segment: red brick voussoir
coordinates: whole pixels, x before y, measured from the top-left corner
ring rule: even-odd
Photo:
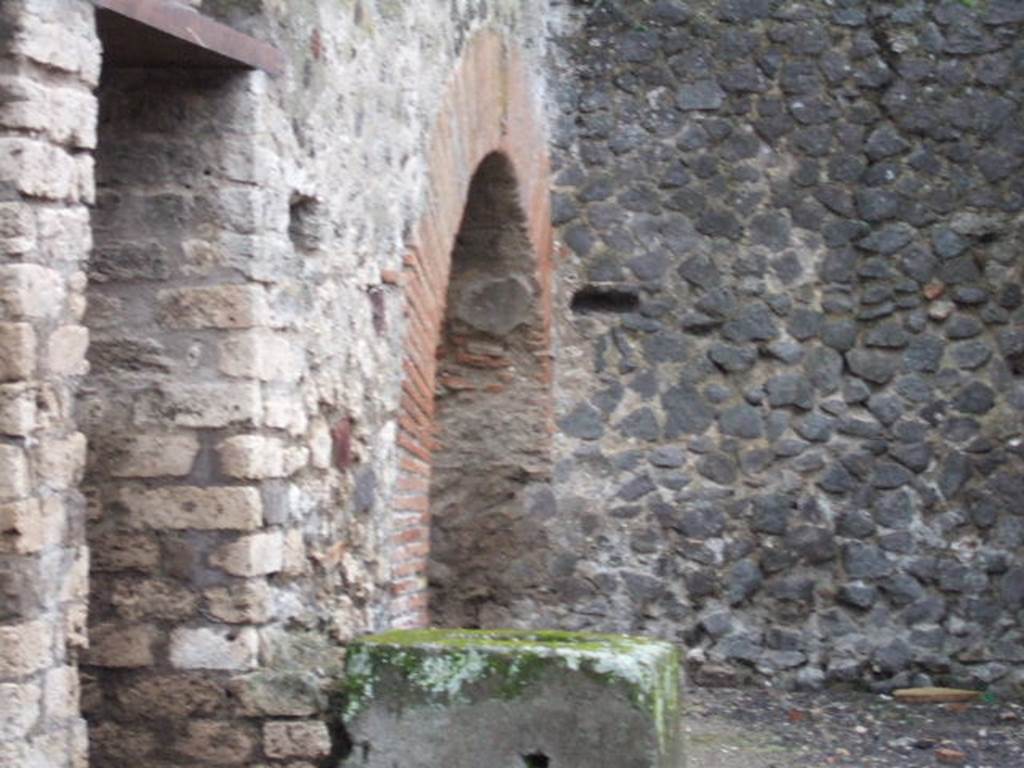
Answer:
[[[406,310],[406,334],[403,346],[403,383],[398,435],[400,462],[390,546],[393,573],[391,622],[394,627],[418,627],[427,624],[426,568],[429,551],[429,478],[423,478],[435,443],[433,394],[437,366],[436,353],[443,322],[451,256],[471,181],[482,159],[495,152],[503,154],[513,167],[534,259],[543,332],[535,345],[538,363],[546,382],[551,382],[552,230],[550,218],[549,163],[538,77],[529,69],[518,47],[493,31],[482,30],[469,42],[447,86],[428,144],[428,197],[405,258],[403,286]]]

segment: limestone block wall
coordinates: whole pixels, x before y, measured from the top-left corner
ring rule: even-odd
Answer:
[[[13,0],[0,6],[0,385],[0,763],[12,766],[85,766],[87,729],[79,714],[77,661],[85,644],[88,558],[85,546],[83,500],[78,488],[85,456],[85,439],[73,419],[74,390],[86,367],[87,331],[83,324],[86,261],[90,246],[88,205],[93,197],[91,149],[95,146],[96,103],[91,91],[99,77],[99,48],[92,30],[92,9],[84,3],[67,9],[58,22],[54,15],[56,3],[43,0]]]
[[[662,634],[685,642],[700,680],[733,681],[764,677],[811,686],[848,682],[883,687],[930,680],[1020,687],[1024,598],[1024,418],[1022,262],[1024,123],[1024,12],[1019,2],[792,2],[717,0],[704,2],[609,2],[584,4],[563,37],[553,214],[573,258],[560,286],[558,514],[551,533],[558,554],[552,576],[567,608],[550,620]]]
[[[309,715],[311,706],[278,700],[268,712],[245,694],[244,676],[265,665],[259,646],[275,615],[270,578],[295,578],[303,572],[301,519],[288,506],[295,491],[289,478],[310,465],[310,450],[302,442],[302,404],[294,387],[304,373],[304,351],[295,336],[297,316],[273,302],[292,274],[284,260],[269,277],[266,260],[288,251],[287,208],[272,209],[272,192],[261,188],[265,171],[255,157],[261,125],[259,74],[171,70],[107,69],[101,81],[96,205],[93,214],[94,246],[89,265],[90,372],[79,392],[78,421],[89,440],[89,461],[83,489],[90,501],[88,538],[92,561],[87,716],[92,722],[92,766],[114,765],[151,755],[160,743],[178,759],[215,759],[229,751],[244,759],[259,742],[258,724],[242,725],[232,718],[270,714]],[[331,750],[326,728],[321,724],[315,749]]]

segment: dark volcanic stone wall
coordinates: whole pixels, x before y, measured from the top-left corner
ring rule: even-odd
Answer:
[[[845,682],[883,687],[928,681],[1024,685],[1024,312],[1021,308],[1024,253],[1024,3],[1008,0],[957,2],[617,2],[577,4],[578,28],[565,35],[556,145],[556,215],[570,263],[563,271],[559,364],[559,447],[552,583],[566,609],[559,622],[662,634],[686,642],[699,681],[769,676],[808,687]]]

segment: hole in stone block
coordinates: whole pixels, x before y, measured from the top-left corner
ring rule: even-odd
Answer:
[[[636,311],[639,306],[639,297],[636,290],[628,287],[596,285],[585,285],[573,295],[570,306],[572,313],[626,313]]]
[[[550,764],[550,759],[542,753],[538,752],[525,755],[523,757],[523,765],[527,768],[547,768]]]
[[[317,250],[320,244],[322,219],[320,202],[312,196],[296,193],[292,197],[289,204],[289,224],[288,231],[290,239],[297,250],[309,252]]]
[[[1024,375],[1024,353],[1019,353],[1017,354],[1012,354],[1007,356],[1006,359],[1010,372],[1015,376],[1020,376]]]

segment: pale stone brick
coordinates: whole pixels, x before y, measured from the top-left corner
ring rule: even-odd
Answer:
[[[1,202],[0,207],[0,240],[24,239],[30,244],[34,242],[36,233],[36,222],[32,206],[26,203],[18,202]]]
[[[0,318],[14,320],[54,318],[60,311],[64,297],[64,285],[60,273],[34,264],[13,264],[0,267]]]
[[[41,690],[35,683],[0,684],[0,741],[24,738],[35,724],[40,714]]]
[[[220,147],[216,159],[218,173],[226,177],[238,181],[253,184],[262,184],[271,182],[273,173],[278,162],[276,154],[268,151],[266,147],[254,144],[251,140],[239,140],[226,137]]]
[[[227,487],[199,488],[182,486],[150,489],[134,488],[123,488],[118,497],[128,510],[130,522],[135,526],[168,529],[230,530],[252,530],[262,526],[262,503],[258,489],[246,487]]]
[[[34,429],[36,425],[36,405],[35,392],[30,386],[21,384],[0,385],[0,434],[23,437],[29,435]]]
[[[13,127],[46,134],[55,142],[80,149],[91,149],[96,145],[97,101],[85,88],[45,86],[21,75],[0,77],[0,86],[9,96],[0,107],[0,123]]]
[[[325,723],[313,720],[301,721],[267,722],[263,727],[263,742],[266,755],[272,758],[288,758],[297,757],[317,759],[327,756],[331,750],[331,738]]]
[[[51,106],[51,113],[55,116],[48,129],[51,135],[57,142],[81,149],[95,149],[97,142],[98,102],[91,92],[68,88],[52,89],[47,100]]]
[[[31,744],[42,761],[38,768],[50,768],[54,766],[65,767],[68,762],[68,748],[69,730],[66,726],[43,732],[31,739]]]
[[[250,627],[239,629],[212,628],[179,628],[172,631],[170,641],[170,659],[173,666],[182,669],[243,670],[254,668],[257,664],[259,642],[256,630]]]
[[[17,768],[52,768],[45,761],[44,757],[27,740],[18,740],[14,741],[0,741],[0,765],[7,766],[17,766]]]
[[[28,499],[0,505],[0,554],[27,554],[39,551],[46,543],[46,534],[38,500]]]
[[[31,378],[35,370],[36,360],[36,340],[35,333],[32,327],[26,323],[0,323],[0,382],[9,381],[18,381]]]
[[[30,554],[55,545],[62,545],[66,530],[65,507],[61,499],[54,497],[48,497],[41,499],[33,498],[0,504],[0,553],[21,555]]]
[[[39,727],[30,738],[12,742],[0,742],[0,765],[13,768],[89,768],[84,753],[80,753],[88,729],[84,720],[78,719],[54,725],[44,720],[41,726],[48,729],[41,732]],[[159,768],[173,768],[165,764],[160,764]],[[8,754],[15,754],[15,758],[8,760]],[[283,765],[278,768],[293,768],[289,765]]]
[[[67,301],[67,309],[70,319],[79,324],[85,325],[84,320],[88,305],[88,301],[84,292],[70,292]]]
[[[242,479],[258,479],[285,476],[284,466],[285,447],[282,440],[260,435],[238,435],[222,441],[218,447],[218,454],[220,459],[222,471],[229,476]]]
[[[70,375],[81,375],[87,372],[88,368],[86,357],[89,341],[89,332],[86,327],[79,325],[65,325],[54,330],[48,338],[46,351],[47,369],[50,373],[61,376]]]
[[[287,446],[282,440],[258,435],[241,435],[223,441],[218,448],[222,471],[229,476],[241,479],[257,479],[289,477],[308,463],[308,449],[302,446]]]
[[[161,291],[158,295],[162,322],[166,327],[176,329],[202,329],[206,328],[229,329],[250,328],[267,324],[269,313],[265,290],[260,285],[226,285],[185,288]]]
[[[79,681],[77,669],[69,666],[63,666],[47,671],[44,680],[44,704],[47,717],[52,720],[62,720],[77,717],[78,713],[79,693]]]
[[[88,603],[84,601],[66,606],[64,611],[63,634],[67,649],[71,651],[78,650],[83,651],[89,647],[88,620]]]
[[[69,293],[84,293],[88,287],[89,283],[89,274],[81,269],[78,269],[70,274],[67,279],[67,289]]]
[[[110,601],[118,615],[129,621],[138,621],[142,619],[180,621],[194,614],[199,598],[188,589],[174,582],[164,580],[144,579],[120,580],[115,582],[110,597]]]
[[[92,627],[90,634],[90,646],[86,655],[87,663],[96,666],[118,668],[134,668],[150,666],[153,662],[153,652],[152,647],[159,635],[157,628],[147,624],[129,624],[118,622],[111,622]]]
[[[87,205],[95,204],[95,161],[91,153],[82,153],[74,156],[75,174],[77,196],[76,200]]]
[[[25,676],[50,665],[52,661],[51,648],[52,628],[47,620],[37,620],[18,624],[0,626],[0,678],[8,678]]]
[[[292,475],[309,464],[310,453],[308,448],[304,446],[291,446],[285,448],[283,456],[283,475],[287,477]]]
[[[62,574],[59,598],[62,602],[68,602],[76,600],[85,600],[88,594],[89,557],[87,547],[83,545],[72,550],[72,563]]]
[[[310,444],[312,465],[318,469],[326,469],[331,466],[332,452],[333,448],[330,430],[325,420],[319,417],[312,423]]]
[[[136,408],[136,422],[143,425],[156,424],[166,426],[169,421],[177,426],[191,428],[218,428],[238,423],[246,423],[258,426],[262,420],[262,401],[259,382],[219,383],[180,384],[169,390],[160,392],[156,398],[141,401]]]
[[[44,532],[44,546],[59,546],[64,543],[68,525],[68,515],[66,506],[63,497],[56,495],[50,495],[41,499],[40,503]]]
[[[74,419],[75,399],[75,388],[73,384],[59,380],[53,381],[42,380],[36,383],[35,387],[37,400],[36,421],[36,429],[42,431],[66,429],[67,425]]]
[[[86,439],[83,433],[77,432],[63,439],[48,438],[40,441],[33,450],[36,473],[36,482],[53,489],[64,489],[79,485],[85,465]]]
[[[27,496],[31,489],[28,463],[24,451],[16,446],[0,444],[0,500],[20,499]]]
[[[23,138],[0,138],[0,179],[13,183],[17,190],[28,197],[55,200],[76,201],[80,199],[79,189],[80,171],[75,159],[66,152],[46,142]]]
[[[269,218],[273,213],[268,206],[268,195],[250,188],[244,188],[223,186],[218,188],[214,194],[207,199],[222,226],[231,231],[244,234],[252,234],[264,227],[272,229],[273,225]]]
[[[77,75],[87,84],[94,85],[98,82],[101,59],[101,52],[91,9],[88,4],[81,5],[51,0],[27,0],[26,5],[28,12],[20,17],[21,28],[14,40],[13,51],[43,65]]]
[[[64,206],[47,206],[36,209],[37,250],[38,260],[52,266],[64,264],[77,268],[87,257],[92,247],[92,234],[88,209],[82,205],[66,205]]]
[[[199,451],[199,440],[193,432],[179,434],[162,434],[133,436],[120,441],[110,455],[109,472],[111,476],[122,478],[142,478],[168,476],[173,477],[181,477],[189,474]]]
[[[215,243],[202,239],[188,239],[181,243],[183,258],[179,268],[184,275],[192,277],[204,277],[210,275],[218,269],[230,263],[228,250],[219,242]]]
[[[178,749],[190,757],[208,764],[223,765],[239,765],[248,763],[255,744],[254,733],[242,723],[208,720],[192,720],[187,727],[187,734]]]
[[[285,536],[282,568],[283,572],[289,575],[300,575],[308,571],[309,561],[302,531],[293,529],[288,531]]]
[[[281,531],[270,531],[244,536],[238,540],[220,547],[210,557],[211,564],[233,575],[249,577],[276,573],[282,569],[284,540]]]
[[[301,435],[305,433],[308,422],[307,415],[302,400],[294,394],[270,393],[265,396],[265,422],[268,427],[284,430],[293,435]]]
[[[255,330],[245,333],[234,335],[220,344],[219,351],[219,364],[221,372],[233,377],[254,378],[264,381],[291,382],[298,382],[303,375],[304,361],[302,350],[291,342],[283,335],[263,330]]]
[[[272,616],[272,595],[268,585],[263,579],[252,579],[222,587],[217,587],[206,590],[204,594],[207,605],[207,610],[211,616],[223,622],[235,624],[258,624],[267,622]]]
[[[68,747],[70,754],[70,768],[89,768],[89,750],[88,727],[86,723],[83,719],[79,718],[72,723],[70,728],[71,732]]]
[[[268,289],[269,299],[271,310],[271,327],[282,329],[298,329],[302,327],[302,298],[308,287],[303,283],[291,281],[282,281],[279,277]]]

